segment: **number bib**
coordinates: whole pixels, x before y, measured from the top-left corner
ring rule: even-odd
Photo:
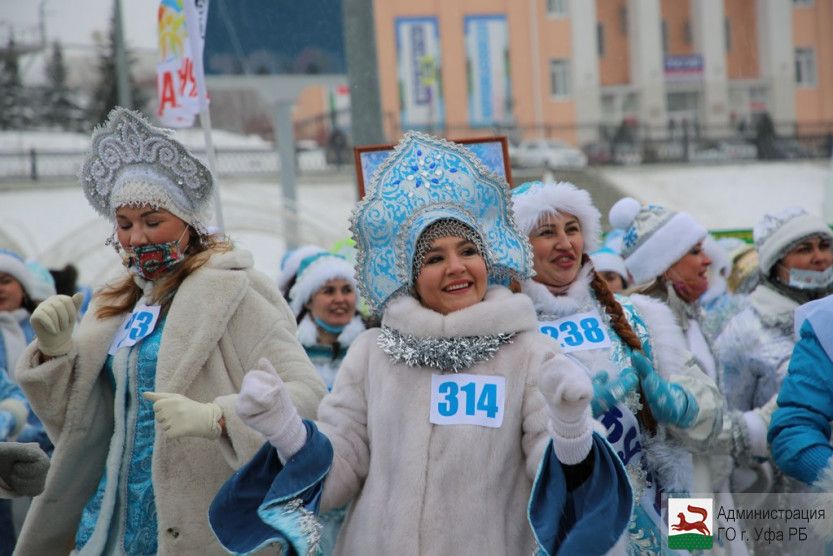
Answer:
[[[598,310],[585,313],[578,313],[552,321],[544,321],[539,323],[539,331],[558,341],[563,352],[567,353],[575,351],[593,350],[610,347],[611,341]]]
[[[434,374],[432,378],[431,395],[430,422],[439,425],[476,425],[498,429],[502,424],[504,415],[505,389],[505,378],[500,376],[490,376],[467,374],[452,374],[440,375]]]
[[[161,307],[157,305],[150,306],[141,304],[136,306],[131,314],[126,317],[124,323],[118,330],[108,351],[108,355],[114,355],[118,349],[134,345],[153,332],[158,322]]]

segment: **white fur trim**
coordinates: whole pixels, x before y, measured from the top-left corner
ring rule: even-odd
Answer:
[[[810,524],[815,533],[828,542],[833,540],[833,514],[830,510],[833,506],[833,461],[829,460],[827,465],[813,485],[815,492],[806,494],[806,507],[811,508],[826,508],[825,519],[817,519],[810,522]]]
[[[691,356],[682,330],[671,310],[665,303],[647,296],[633,293],[629,298],[646,324],[648,329],[653,352],[655,369],[659,375],[668,380],[671,376],[684,373],[685,365]]]
[[[625,263],[636,284],[643,284],[659,276],[688,252],[695,245],[705,237],[706,231],[704,227],[686,213],[681,212],[676,214],[660,227],[652,231],[650,235],[625,259]]]
[[[634,220],[641,209],[641,204],[635,199],[631,197],[625,197],[616,202],[611,208],[608,215],[609,222],[613,228],[617,228],[625,230],[631,226]]]
[[[289,293],[289,304],[296,316],[300,313],[303,307],[316,292],[330,280],[338,278],[346,280],[355,288],[354,268],[345,260],[334,255],[322,257],[314,261],[302,271]]]
[[[585,245],[585,251],[589,252],[594,251],[600,246],[601,228],[601,215],[599,211],[594,205],[588,192],[568,182],[542,184],[538,186],[534,186],[528,191],[512,196],[515,220],[520,231],[529,236],[544,216],[559,213],[568,213],[578,217],[581,226]]]
[[[322,253],[326,251],[324,248],[314,245],[305,245],[286,253],[282,261],[279,275],[277,278],[277,284],[282,293],[286,287],[295,275],[303,259],[318,253]]]
[[[538,322],[531,300],[523,294],[514,294],[503,286],[493,286],[488,290],[484,300],[469,307],[444,315],[422,306],[414,297],[402,295],[391,300],[385,309],[382,324],[390,327],[403,334],[409,334],[419,337],[452,337],[494,335],[504,333],[513,333],[537,329]]]
[[[755,410],[743,412],[742,416],[747,428],[750,445],[750,451],[753,456],[765,458],[769,456],[769,452],[767,444],[767,433],[768,423],[765,423],[759,412]]]
[[[318,330],[315,324],[309,314],[307,313],[298,325],[297,335],[298,339],[302,346],[309,347],[317,344],[317,340]]]
[[[786,222],[778,228],[763,242],[758,242],[759,265],[764,275],[768,275],[774,265],[785,255],[785,251],[793,244],[807,237],[820,235],[833,239],[833,233],[823,220],[810,214],[803,214]]]
[[[522,292],[531,299],[535,307],[536,313],[543,316],[564,316],[569,315],[589,306],[592,301],[590,284],[591,280],[592,265],[585,265],[580,271],[576,279],[564,295],[553,295],[546,286],[531,279],[526,280],[521,283]]]
[[[299,324],[297,336],[301,344],[306,347],[312,346],[318,344],[318,329],[314,322],[309,314],[306,314]],[[360,316],[355,316],[345,327],[339,335],[337,339],[338,342],[345,350],[366,328]]]
[[[20,283],[24,290],[31,299],[37,299],[34,295],[36,289],[35,278],[31,272],[26,266],[22,259],[8,253],[0,251],[0,272],[11,275],[14,279]]]
[[[623,279],[627,281],[629,277],[624,261],[622,257],[612,252],[606,252],[602,251],[593,253],[590,255],[594,268],[599,272],[613,271],[620,275]]]
[[[667,435],[665,427],[659,425],[656,435],[652,436],[645,434],[642,438],[642,442],[647,468],[653,470],[666,493],[690,493],[693,487],[694,467],[692,453],[677,445],[676,441]]]

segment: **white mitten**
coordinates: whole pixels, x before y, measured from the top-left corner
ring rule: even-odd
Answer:
[[[188,437],[200,437],[214,440],[221,436],[222,430],[219,422],[222,417],[222,410],[219,405],[212,402],[204,403],[194,401],[180,394],[155,392],[144,392],[144,398],[153,402],[153,407],[157,421],[167,436],[171,438]]]
[[[72,346],[72,334],[79,309],[83,301],[83,294],[79,292],[70,297],[65,295],[53,295],[38,305],[30,317],[30,322],[37,337],[37,345],[40,352],[46,356],[55,357],[67,354]]]
[[[245,376],[236,404],[236,412],[247,425],[265,436],[270,443],[277,450],[280,461],[285,462],[298,452],[306,442],[307,436],[306,429],[288,393],[284,383],[267,358],[261,358],[258,362],[257,368],[249,371]]]
[[[564,464],[575,465],[584,460],[589,453],[592,445],[592,419],[590,413],[590,403],[593,397],[593,388],[592,383],[586,371],[574,361],[560,354],[545,362],[540,374],[539,387],[546,403],[550,430],[553,440],[553,447],[557,457]]]

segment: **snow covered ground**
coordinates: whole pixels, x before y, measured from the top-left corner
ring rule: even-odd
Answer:
[[[651,165],[627,167],[611,167],[603,171],[604,175],[624,192],[643,202],[657,204],[689,212],[711,230],[750,229],[764,213],[790,205],[800,205],[813,214],[822,216],[825,190],[833,193],[830,161],[797,161],[793,162],[759,162],[729,165]]]

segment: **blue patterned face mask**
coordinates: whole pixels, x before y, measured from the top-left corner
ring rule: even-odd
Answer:
[[[833,265],[822,271],[818,271],[793,268],[789,269],[789,277],[788,286],[801,290],[818,290],[828,288],[833,282]]]

